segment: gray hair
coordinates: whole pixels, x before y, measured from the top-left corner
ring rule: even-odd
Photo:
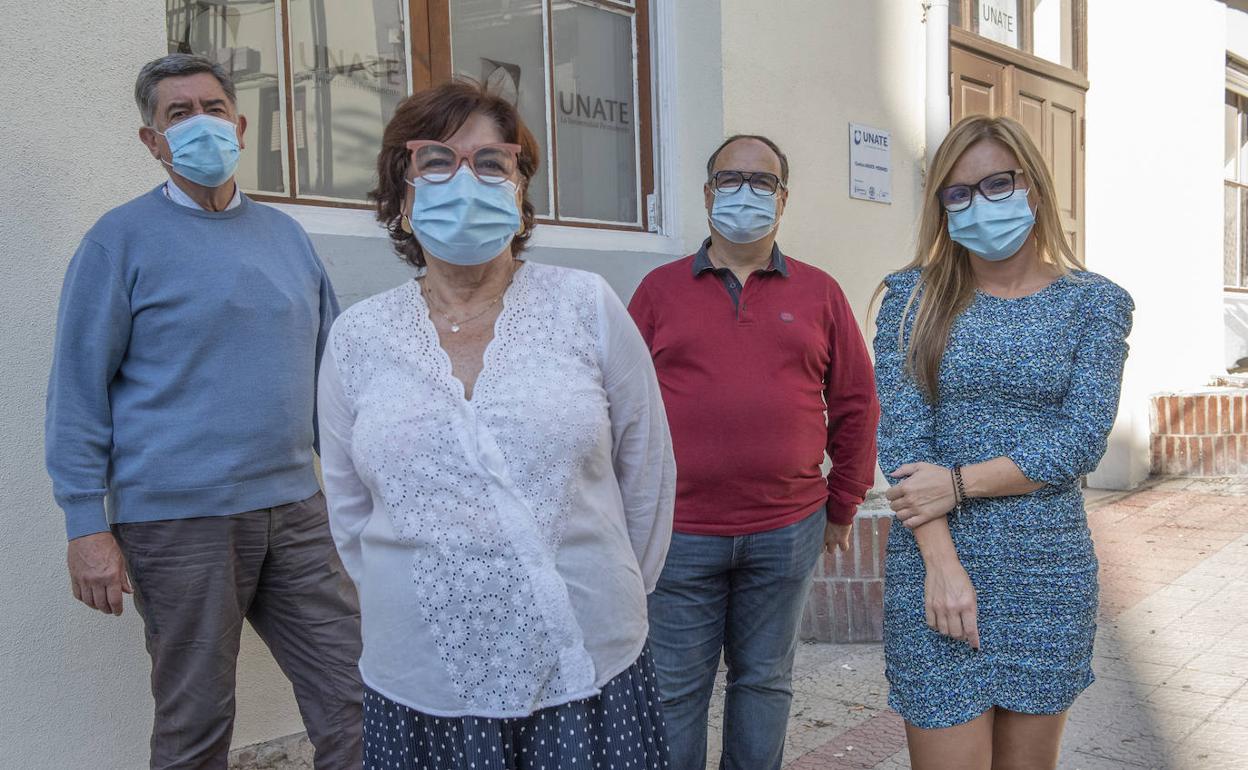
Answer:
[[[147,63],[140,71],[135,84],[134,96],[144,124],[149,127],[154,125],[157,99],[157,85],[166,78],[192,75],[205,72],[212,74],[219,82],[232,105],[236,105],[236,91],[232,79],[223,66],[203,56],[183,53],[173,53]]]

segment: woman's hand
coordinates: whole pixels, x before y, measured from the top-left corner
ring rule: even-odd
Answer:
[[[908,528],[913,529],[933,520],[946,515],[955,507],[956,500],[952,476],[949,469],[931,463],[919,462],[902,465],[888,475],[904,479],[887,491],[886,496],[898,519]]]
[[[925,595],[925,609],[927,625],[945,636],[967,642],[973,649],[978,650],[980,645],[977,624],[977,611],[976,592],[968,574],[955,555],[926,562]]]

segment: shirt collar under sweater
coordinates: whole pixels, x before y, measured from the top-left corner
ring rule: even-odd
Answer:
[[[166,197],[170,200],[180,205],[201,210],[206,210],[201,206],[176,184],[169,180],[164,183],[163,190]],[[231,200],[224,210],[228,211],[241,205],[241,191],[236,183],[234,193]]]

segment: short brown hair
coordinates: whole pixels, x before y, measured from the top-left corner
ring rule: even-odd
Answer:
[[[759,141],[771,149],[778,158],[781,169],[780,181],[787,186],[789,175],[789,165],[787,157],[773,140],[761,135],[749,134],[736,134],[726,139],[716,148],[707,161],[707,173],[708,179],[712,176],[715,162],[719,154],[729,145],[739,140],[749,139]]]
[[[405,144],[410,140],[425,139],[444,141],[456,132],[474,114],[483,114],[494,120],[502,135],[502,142],[521,145],[517,167],[522,177],[523,200],[521,214],[524,230],[513,238],[511,245],[513,256],[522,253],[531,235],[535,217],[535,209],[528,197],[529,182],[536,172],[539,162],[538,144],[512,103],[475,82],[456,80],[416,93],[401,102],[384,130],[381,149],[377,161],[378,186],[368,195],[375,201],[377,218],[387,229],[395,250],[403,260],[418,268],[425,265],[424,251],[415,236],[403,231],[401,226],[407,182],[405,177],[411,155]]]

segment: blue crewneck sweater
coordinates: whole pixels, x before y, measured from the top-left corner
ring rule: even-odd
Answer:
[[[227,515],[298,501],[314,494],[319,487],[313,468],[315,383],[318,361],[338,307],[330,281],[306,234],[289,216],[242,196],[241,205],[219,213],[177,205],[158,188],[105,214],[87,233],[68,268],[62,292],[46,412],[46,459],[57,502],[64,509],[69,539],[109,529],[104,502],[117,523]]]

